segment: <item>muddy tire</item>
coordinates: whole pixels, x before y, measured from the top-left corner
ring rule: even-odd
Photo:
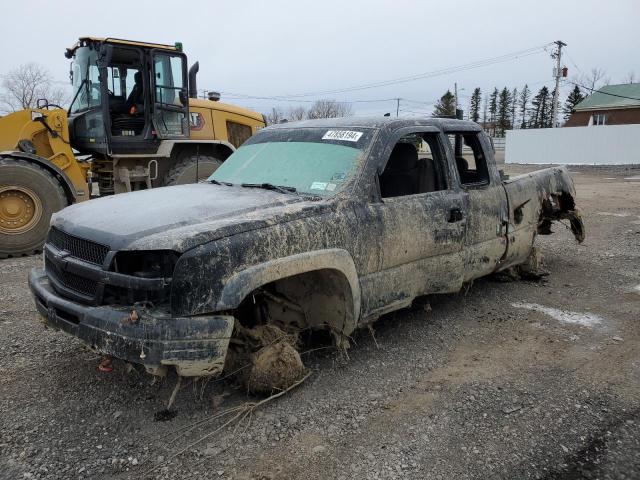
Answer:
[[[64,208],[68,203],[63,189],[59,182],[51,173],[39,166],[20,159],[0,157],[0,171],[2,175],[2,181],[0,185],[0,258],[14,257],[33,254],[41,250],[47,234],[52,214]]]
[[[182,159],[167,172],[164,179],[165,186],[195,183],[206,180],[222,163],[223,161],[215,157],[203,155],[191,155]]]

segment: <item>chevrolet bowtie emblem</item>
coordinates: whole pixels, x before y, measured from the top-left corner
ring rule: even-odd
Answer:
[[[68,262],[66,259],[70,254],[70,252],[64,250],[60,250],[55,256],[56,263],[58,264],[58,269],[65,271],[67,270]]]
[[[56,259],[63,259],[69,256],[70,254],[71,253],[65,250],[60,250],[55,256]]]

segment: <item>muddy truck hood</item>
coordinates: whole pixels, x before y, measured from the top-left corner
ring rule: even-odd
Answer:
[[[316,202],[307,201],[302,197],[261,189],[200,183],[147,190],[115,195],[73,205],[57,213],[52,220],[52,226],[69,234],[109,246],[111,250],[139,250],[166,249],[182,252],[206,242],[245,231],[260,228],[277,222],[281,216],[298,216],[315,209]]]

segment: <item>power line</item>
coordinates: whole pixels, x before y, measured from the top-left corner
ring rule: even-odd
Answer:
[[[438,100],[428,101],[421,101],[413,100],[401,97],[400,99],[401,101],[410,103],[418,105],[422,105],[431,106],[438,102]]]
[[[401,111],[415,110],[426,111],[430,111],[433,109],[430,107],[419,107],[408,105],[410,106],[401,107],[400,110]]]
[[[566,80],[566,82],[570,83],[583,89],[588,90],[592,93],[595,92],[602,94],[620,98],[633,100],[640,101],[640,98],[621,95],[602,91],[597,89],[591,88],[569,80]]]
[[[584,73],[576,63],[571,56],[566,50],[565,53],[574,67],[580,72],[580,74],[584,75]]]
[[[289,102],[306,103],[315,103],[316,100],[295,99],[291,99],[280,97],[258,96],[247,95],[232,94],[225,94],[225,98],[236,99],[249,99],[268,100]],[[380,103],[390,101],[397,101],[397,97],[392,98],[382,99],[366,99],[348,100],[341,102],[336,103]]]
[[[400,109],[400,112],[403,113],[411,113],[421,115],[428,115],[431,113],[429,112],[421,112],[410,110],[404,109]]]
[[[269,99],[276,100],[280,100],[323,95],[336,94],[394,85],[429,78],[450,74],[500,63],[536,54],[543,52],[549,44],[538,46],[490,58],[469,63],[404,77],[343,88],[317,91],[313,92],[270,96]],[[246,95],[230,92],[224,92],[227,96],[250,97]]]

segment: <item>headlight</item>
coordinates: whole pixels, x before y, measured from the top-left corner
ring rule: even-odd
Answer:
[[[116,272],[143,278],[168,278],[172,277],[174,268],[178,258],[178,253],[168,250],[161,250],[159,251],[121,251],[117,253],[113,262],[112,270]]]

